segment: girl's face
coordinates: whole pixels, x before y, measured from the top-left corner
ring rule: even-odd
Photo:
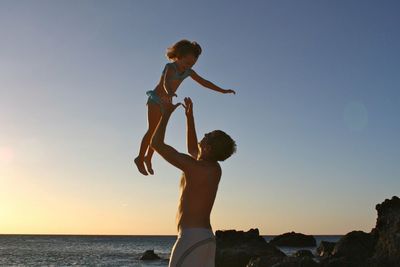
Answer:
[[[181,67],[182,65],[185,69],[188,68],[192,68],[192,66],[196,63],[197,59],[194,55],[190,54],[187,55],[179,59],[178,61],[180,61]]]

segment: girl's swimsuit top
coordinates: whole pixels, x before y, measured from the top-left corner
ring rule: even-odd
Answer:
[[[175,70],[175,74],[171,77],[170,76],[170,80],[174,80],[172,79],[179,80],[183,80],[190,75],[192,71],[191,69],[187,69],[181,74],[178,73],[177,67],[175,62],[171,62],[173,63],[167,63],[162,73],[164,75],[165,72],[167,68],[168,67],[172,65],[173,66]]]

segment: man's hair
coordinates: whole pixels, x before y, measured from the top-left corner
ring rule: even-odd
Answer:
[[[211,150],[209,155],[210,159],[218,161],[223,161],[230,157],[230,156],[236,152],[236,143],[229,135],[224,132],[220,130],[215,130],[211,132],[208,140],[207,141],[207,145],[211,146]]]

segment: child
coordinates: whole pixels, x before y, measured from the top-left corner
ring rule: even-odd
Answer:
[[[140,173],[144,175],[154,174],[151,163],[151,159],[154,151],[149,145],[154,132],[161,118],[161,109],[160,102],[165,101],[172,102],[172,97],[177,96],[175,93],[183,80],[189,76],[201,85],[212,90],[222,93],[231,93],[235,94],[235,90],[225,90],[202,78],[194,71],[191,68],[196,62],[202,50],[199,44],[194,41],[192,42],[184,39],[179,41],[167,49],[166,57],[172,62],[166,64],[159,82],[155,89],[145,93],[149,96],[147,101],[148,111],[148,129],[142,140],[140,148],[139,154],[134,161]]]

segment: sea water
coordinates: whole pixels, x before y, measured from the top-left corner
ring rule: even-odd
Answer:
[[[160,266],[164,267],[168,266],[168,261],[173,245],[176,240],[176,236],[106,236],[44,235],[0,235],[0,266],[110,266],[134,266],[143,267]],[[152,250],[162,258],[162,260],[148,261],[140,261],[139,259],[145,250]],[[321,241],[337,242],[341,236],[337,235],[335,236],[314,236],[318,246]],[[286,255],[291,255],[298,250],[303,248],[283,247],[279,247]],[[308,249],[315,253],[317,247],[304,248]],[[275,236],[264,236],[266,241],[270,240]]]

